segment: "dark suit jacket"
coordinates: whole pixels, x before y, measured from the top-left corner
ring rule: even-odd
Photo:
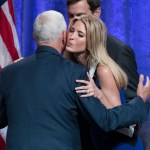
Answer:
[[[110,35],[108,35],[107,40],[107,49],[108,53],[113,60],[118,64],[119,64],[122,69],[124,70],[128,77],[128,84],[127,88],[125,92],[125,98],[129,100],[135,97],[136,97],[136,92],[139,79],[139,75],[137,71],[137,66],[136,61],[135,54],[132,48],[118,39]]]
[[[79,117],[80,112],[88,122],[90,126],[95,123],[103,130],[108,131],[124,126],[128,126],[129,124],[133,124],[139,121],[144,121],[147,117],[147,109],[144,102],[142,101],[140,97],[136,97],[133,101],[128,104],[108,110],[95,98],[92,97],[88,98],[81,98],[74,90],[77,85],[75,81],[77,79],[87,79],[86,75],[86,71],[83,67],[64,59],[56,50],[47,46],[42,46],[37,49],[35,54],[30,57],[13,64],[3,69],[0,73],[0,129],[8,124],[7,145],[7,150],[78,150],[82,150],[82,145],[80,136]]]

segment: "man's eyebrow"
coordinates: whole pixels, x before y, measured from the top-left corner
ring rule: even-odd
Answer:
[[[85,15],[87,13],[77,13],[79,14],[75,14],[78,16]]]
[[[68,15],[73,16],[79,16],[87,14],[85,13],[79,13],[75,14],[71,13],[68,13]]]

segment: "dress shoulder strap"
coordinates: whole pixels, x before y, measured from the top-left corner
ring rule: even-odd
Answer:
[[[97,67],[98,65],[98,63],[97,62],[93,63],[94,64],[90,67],[89,72],[90,76],[93,78],[94,75]]]

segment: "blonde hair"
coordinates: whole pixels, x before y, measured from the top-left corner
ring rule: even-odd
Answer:
[[[87,58],[86,67],[89,68],[93,65],[92,64],[96,62],[97,63],[108,66],[111,70],[115,80],[116,84],[119,89],[124,88],[128,87],[127,86],[128,81],[126,73],[122,70],[118,64],[109,56],[106,49],[107,31],[107,30],[104,23],[103,24],[102,20],[97,18],[93,16],[85,16],[78,19],[73,19],[70,24],[69,27],[69,29],[76,21],[80,21],[84,24],[86,29],[87,43],[86,42]],[[72,54],[69,54],[69,52],[66,52],[65,56],[70,58],[73,59]]]

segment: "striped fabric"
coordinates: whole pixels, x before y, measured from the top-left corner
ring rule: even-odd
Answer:
[[[0,0],[0,70],[6,66],[12,63],[14,60],[19,59],[20,55],[20,52],[18,39],[15,26],[14,16],[13,9],[12,0]],[[0,130],[0,150],[5,150],[5,143],[6,137],[7,127],[5,128]]]
[[[0,150],[5,150],[6,140],[7,127],[6,127],[0,130]]]
[[[9,64],[10,64],[15,60],[19,58],[20,56],[19,44],[17,35],[14,20],[14,16],[13,9],[12,0],[0,0],[0,67],[2,68]]]
[[[0,134],[0,150],[5,150],[5,142],[2,136]]]

